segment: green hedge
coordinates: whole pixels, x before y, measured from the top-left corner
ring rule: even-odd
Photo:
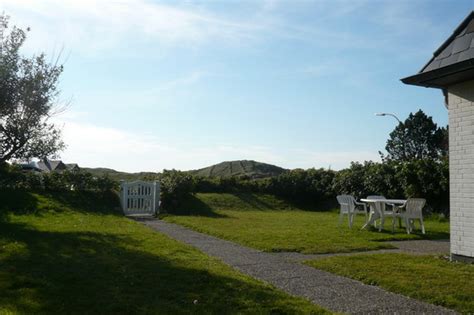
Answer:
[[[408,162],[394,162],[376,163],[372,162],[358,163],[352,163],[349,168],[339,171],[335,177],[333,190],[337,193],[348,193],[360,198],[370,195],[383,195],[390,198],[401,198],[418,197],[427,199],[427,206],[430,211],[449,214],[449,166],[447,160],[441,161],[428,160],[415,160]]]
[[[173,212],[187,195],[199,192],[234,193],[248,192],[273,194],[295,202],[305,204],[318,205],[323,208],[329,205],[335,206],[335,196],[344,193],[351,194],[358,198],[362,198],[372,194],[383,195],[390,198],[400,198],[419,197],[426,198],[428,209],[433,212],[443,213],[449,216],[449,180],[448,161],[420,160],[415,160],[408,162],[400,162],[388,161],[381,163],[370,162],[358,163],[352,163],[349,168],[338,171],[324,169],[292,170],[275,177],[260,179],[251,179],[243,177],[219,178],[213,178],[193,176],[189,173],[173,170],[165,170],[154,179],[159,181],[161,185],[161,198],[163,210]],[[93,190],[106,191],[118,188],[118,182],[106,177],[95,177],[89,173],[83,172],[68,172],[44,174],[32,173],[24,173],[13,167],[2,165],[0,169],[0,186],[15,188],[54,190],[68,189],[81,190]]]
[[[335,206],[335,196],[339,194],[351,194],[358,198],[363,198],[369,195],[383,195],[389,198],[400,198],[419,197],[427,199],[428,211],[449,214],[449,174],[447,161],[421,160],[414,160],[409,162],[396,162],[392,161],[381,163],[372,162],[352,163],[349,168],[338,171],[322,169],[292,170],[275,177],[262,179],[253,179],[235,177],[229,178],[216,178],[196,177],[184,172],[174,171],[166,171],[159,175],[162,189],[162,197],[165,208],[171,211],[178,205],[183,196],[197,192],[234,193],[246,192],[274,194],[294,202],[298,202],[306,204],[326,206],[331,203]]]
[[[24,189],[33,190],[58,191],[63,190],[92,191],[109,191],[118,189],[118,182],[111,179],[106,176],[102,176],[96,177],[87,172],[79,171],[66,171],[50,173],[43,173],[22,171],[19,167],[3,164],[0,168],[0,188]]]

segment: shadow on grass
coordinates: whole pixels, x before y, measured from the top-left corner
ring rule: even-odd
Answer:
[[[88,213],[122,215],[118,195],[113,192],[74,191],[61,191],[41,192],[37,193],[19,189],[0,189],[0,220],[5,219],[8,213],[23,214],[34,214],[41,215],[41,211],[49,211],[62,212],[68,210],[79,212]]]
[[[50,232],[34,230],[29,225],[0,222],[0,244],[5,250],[0,255],[0,309],[27,314],[40,313],[53,314],[177,314],[202,313],[222,314],[232,312],[252,312],[254,307],[262,307],[261,303],[279,313],[295,313],[294,305],[286,305],[281,301],[283,297],[265,286],[211,273],[204,269],[192,269],[193,261],[201,257],[195,257],[184,248],[165,248],[164,252],[173,254],[160,256],[141,250],[137,242],[127,237],[88,232]],[[165,247],[171,244],[157,244],[155,245]]]
[[[244,203],[250,207],[254,210],[282,210],[282,207],[279,207],[273,203],[271,203],[267,202],[258,196],[255,195],[251,193],[235,193],[234,196],[238,198]]]
[[[370,227],[369,230],[370,231],[381,234],[386,236],[384,238],[376,238],[372,241],[382,242],[391,241],[409,241],[406,236],[407,236],[405,228],[396,228],[394,233],[391,229],[383,229],[379,232],[378,228]],[[450,240],[450,233],[441,231],[434,231],[426,230],[426,234],[422,234],[421,230],[415,230],[410,234],[417,237],[412,240],[418,239],[435,240]]]
[[[53,192],[43,193],[44,196],[67,207],[78,212],[108,214],[123,216],[123,214],[120,208],[120,202],[118,194],[112,191],[101,192],[89,191],[62,191],[60,192]]]
[[[220,214],[216,212],[207,204],[195,196],[190,194],[184,198],[181,202],[180,206],[176,209],[170,211],[171,214],[181,216],[202,216],[216,218],[227,218],[227,215]]]
[[[2,189],[0,192],[0,215],[4,218],[7,213],[26,214],[33,213],[37,212],[38,206],[38,201],[37,197],[27,191],[21,190],[6,189]]]
[[[266,202],[260,195],[251,193],[235,193],[233,195],[240,199],[244,203],[251,207],[253,211],[254,210],[283,210],[294,209],[313,212],[322,212],[334,210],[337,206],[337,202],[332,200],[320,200],[316,201],[312,200],[299,200],[291,199],[280,197],[274,196],[279,203],[271,202]]]

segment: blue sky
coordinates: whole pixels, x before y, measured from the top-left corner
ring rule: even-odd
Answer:
[[[11,23],[32,29],[24,49],[25,54],[45,52],[50,56],[60,56],[66,67],[60,83],[61,93],[60,102],[69,104],[67,112],[53,119],[62,127],[68,148],[60,155],[64,161],[92,167],[104,166],[129,171],[156,171],[164,168],[191,169],[202,167],[225,160],[252,159],[291,168],[328,167],[339,169],[348,166],[351,161],[376,160],[396,122],[391,117],[374,117],[375,112],[394,112],[401,118],[421,108],[441,125],[447,125],[447,111],[440,91],[403,85],[399,79],[416,73],[428,60],[434,51],[474,7],[474,1],[191,1],[115,0],[111,1],[25,0],[0,0],[0,10],[11,16]]]

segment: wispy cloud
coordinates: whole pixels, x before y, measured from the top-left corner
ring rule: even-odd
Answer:
[[[205,71],[194,71],[182,77],[172,80],[169,81],[162,84],[158,84],[158,87],[152,90],[152,93],[162,92],[179,88],[193,84],[199,81],[205,77],[211,75],[209,72]]]
[[[301,11],[312,10],[318,17],[311,26],[287,16],[288,3],[271,0],[264,1],[248,16],[229,15],[207,9],[204,5],[193,5],[188,2],[167,4],[153,2],[149,0],[112,0],[108,1],[94,0],[0,0],[0,9],[12,15],[12,18],[22,26],[31,26],[33,30],[27,45],[32,49],[43,49],[48,43],[52,47],[64,47],[68,50],[90,54],[107,49],[113,49],[126,43],[130,46],[142,42],[158,41],[165,46],[175,46],[194,47],[207,43],[211,44],[250,45],[273,38],[291,39],[310,42],[319,46],[334,49],[368,49],[383,48],[383,38],[374,38],[369,34],[359,34],[351,30],[340,29],[337,24],[344,18],[365,10],[371,11],[372,22],[390,32],[404,34],[415,26],[431,31],[437,28],[430,21],[413,12],[413,7],[406,4],[384,2],[383,8],[366,1],[320,1],[312,3],[303,2],[293,5]]]
[[[201,8],[188,5],[170,5],[155,3],[145,0],[114,0],[110,1],[88,0],[77,1],[73,0],[0,0],[0,8],[12,16],[16,22],[23,26],[32,26],[34,34],[30,46],[44,48],[45,44],[53,41],[57,45],[63,45],[68,49],[76,51],[89,52],[114,47],[127,41],[159,41],[163,44],[182,45],[196,45],[204,42],[213,41],[240,43],[252,38],[252,34],[258,26],[244,21],[236,21],[216,15]]]

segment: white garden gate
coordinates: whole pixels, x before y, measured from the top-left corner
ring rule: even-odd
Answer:
[[[149,182],[139,181],[129,182],[121,181],[121,198],[122,208],[125,215],[153,215],[159,212],[159,208],[160,186],[158,182]]]

